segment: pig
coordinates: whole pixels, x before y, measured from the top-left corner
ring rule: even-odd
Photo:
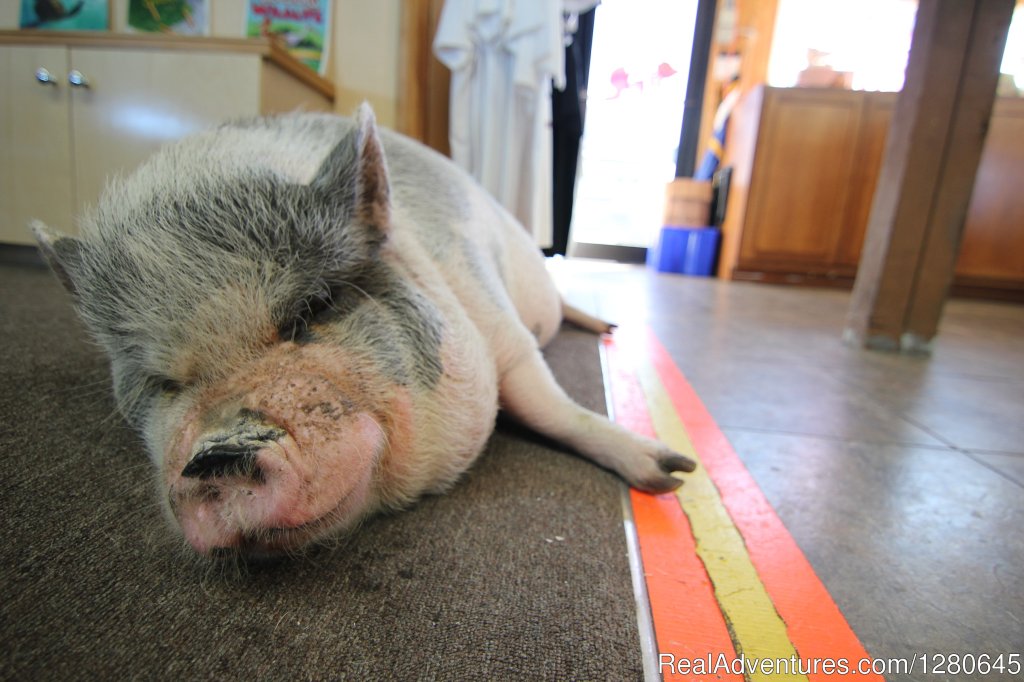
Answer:
[[[32,225],[41,252],[66,289],[88,330],[109,357],[116,407],[140,434],[157,473],[159,498],[169,520],[199,555],[262,557],[295,552],[351,529],[372,513],[406,507],[422,496],[447,490],[483,451],[500,408],[535,431],[557,440],[644,491],[668,492],[682,483],[673,473],[693,471],[695,462],[575,404],[554,381],[539,349],[557,333],[563,316],[594,321],[562,303],[540,253],[521,225],[454,163],[417,142],[377,126],[372,110],[364,103],[353,118],[304,113],[231,122],[170,144],[126,177],[112,179],[96,206],[80,218],[80,237],[65,236],[36,221]]]

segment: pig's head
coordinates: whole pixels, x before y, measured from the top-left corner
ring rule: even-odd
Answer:
[[[167,148],[128,179],[114,184],[84,223],[82,239],[58,235],[39,224],[33,226],[45,257],[71,294],[84,321],[110,357],[116,401],[125,418],[140,430],[159,472],[161,498],[186,539],[201,555],[286,553],[352,525],[388,500],[381,490],[386,458],[413,438],[412,395],[439,380],[441,324],[436,309],[407,285],[382,256],[390,226],[389,184],[383,150],[370,109],[364,105],[355,123],[327,155],[310,181],[224,159],[213,152],[204,159],[202,143]]]

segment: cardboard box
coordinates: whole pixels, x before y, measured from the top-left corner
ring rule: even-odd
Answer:
[[[686,227],[706,227],[710,225],[711,213],[712,185],[710,181],[698,181],[687,178],[678,178],[667,185],[663,221],[663,226]]]

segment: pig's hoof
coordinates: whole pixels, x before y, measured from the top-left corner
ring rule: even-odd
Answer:
[[[691,459],[666,448],[661,448],[652,456],[654,466],[644,467],[650,469],[640,476],[630,480],[632,486],[642,491],[656,494],[670,492],[681,486],[685,481],[670,475],[675,472],[689,473],[695,470],[697,466],[696,462]]]

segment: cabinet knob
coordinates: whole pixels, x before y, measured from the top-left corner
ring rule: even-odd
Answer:
[[[90,85],[84,74],[75,68],[68,73],[68,81],[72,87],[77,87],[88,88]]]
[[[46,84],[56,86],[58,84],[57,80],[49,70],[43,67],[39,67],[35,72],[35,77],[38,82],[42,84]]]

